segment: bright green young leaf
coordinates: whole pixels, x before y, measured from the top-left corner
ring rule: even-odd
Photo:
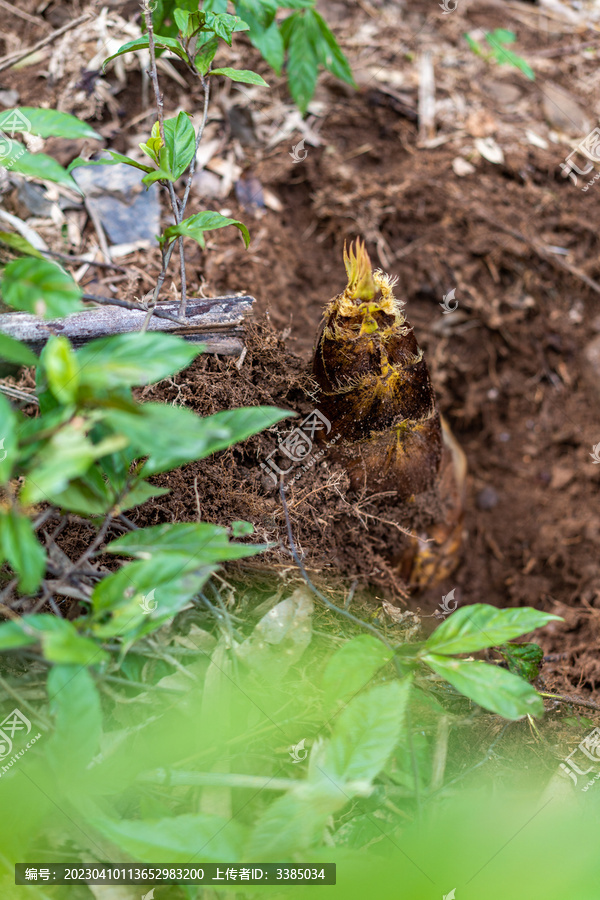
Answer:
[[[81,383],[94,388],[110,389],[119,387],[144,385],[161,380],[188,366],[201,350],[198,346],[187,342],[181,337],[160,332],[141,333],[132,332],[94,340],[85,345],[77,351],[77,360],[81,373]]]
[[[189,864],[202,848],[202,860],[235,864],[242,857],[241,848],[245,830],[239,822],[214,815],[188,814],[153,820],[127,819],[99,819],[92,822],[94,828],[117,848],[119,853],[125,853],[133,859],[142,859],[149,864],[158,863],[167,859],[171,865]]]
[[[407,677],[400,682],[396,681],[376,686],[354,697],[334,720],[332,735],[315,757],[315,768],[331,778],[342,787],[350,781],[372,781],[384,766],[399,739],[403,725],[406,708],[412,684],[411,678]]]
[[[212,69],[209,75],[222,75],[230,79],[235,82],[258,85],[269,87],[268,83],[257,73],[250,70],[240,70],[227,67]]]
[[[7,621],[0,624],[0,650],[9,650],[38,643],[45,633],[59,631],[63,628],[63,620],[52,614],[26,615],[17,621]]]
[[[50,738],[46,749],[52,764],[58,776],[62,773],[68,778],[73,771],[79,771],[89,763],[98,752],[102,728],[102,713],[99,695],[93,678],[88,669],[73,665],[59,665],[52,666],[48,675],[47,688],[51,712],[54,718],[54,731]]]
[[[46,565],[46,553],[38,541],[29,518],[16,512],[14,509],[0,510],[0,556],[1,560],[7,560],[13,570],[19,577],[18,587],[21,593],[32,593],[38,588],[44,574]]]
[[[250,237],[247,227],[240,221],[225,217],[214,211],[204,211],[190,217],[175,225],[169,226],[164,232],[160,242],[175,240],[178,236],[188,237],[196,241],[203,249],[205,245],[204,233],[232,225],[240,229],[246,248],[248,248],[250,241]]]
[[[117,52],[104,60],[103,65],[104,72],[109,62],[119,56],[149,47],[149,40],[147,35],[142,35],[141,37],[128,42],[122,45]],[[165,49],[169,50],[181,59],[186,61],[187,55],[185,51],[177,39],[170,37],[155,34],[154,39],[156,48]]]
[[[93,139],[102,140],[101,136],[87,124],[69,113],[51,109],[28,107],[18,107],[0,112],[0,131],[11,134],[27,132],[44,138],[54,136],[66,139]]]
[[[544,708],[542,699],[529,683],[499,667],[479,660],[472,661],[455,659],[430,653],[423,658],[424,662],[462,694],[488,710],[510,720],[519,719],[527,715],[541,716]]]
[[[175,180],[185,172],[194,157],[196,137],[194,128],[187,113],[182,111],[174,118],[166,119],[164,123],[165,143],[169,164],[169,169]]]
[[[20,234],[13,232],[6,232],[0,231],[0,243],[10,248],[20,254],[31,256],[41,259],[45,256],[37,249],[25,238]]]
[[[486,648],[497,646],[545,625],[551,621],[561,621],[559,617],[530,608],[505,609],[501,610],[486,604],[476,604],[462,607],[452,614],[434,631],[425,644],[425,651],[437,654],[450,655],[460,653],[469,653]]]
[[[251,42],[259,51],[265,60],[278,76],[280,75],[283,67],[284,59],[284,46],[282,37],[277,22],[272,21],[268,27],[262,28],[259,26],[251,29],[248,36]]]
[[[0,294],[5,302],[14,308],[48,318],[65,316],[83,308],[80,299],[82,291],[69,274],[56,264],[47,260],[23,258],[11,261],[4,269],[0,283]]]
[[[85,159],[79,156],[71,162],[67,169],[69,173],[75,168],[83,166],[116,165],[122,163],[136,168],[147,173],[154,171],[152,167],[139,162],[127,156],[123,155],[111,150],[103,151],[109,153],[111,157],[101,157],[97,159]]]
[[[330,659],[325,669],[321,685],[324,692],[326,705],[330,706],[341,700],[351,697],[366,686],[371,680],[389,661],[394,655],[381,641],[370,635],[360,635],[347,642],[337,649]]]
[[[70,343],[65,337],[52,335],[46,344],[40,356],[40,363],[44,370],[49,388],[56,399],[63,404],[74,403],[79,385],[79,365]]]
[[[514,32],[506,29],[496,29],[486,35],[486,39],[491,44],[510,44],[515,42],[516,36]]]
[[[13,408],[3,393],[0,395],[0,484],[6,483],[10,478],[12,471],[17,460],[17,449],[18,445],[17,434],[17,415]],[[0,342],[0,349],[2,345]]]
[[[98,517],[107,514],[114,505],[114,495],[105,482],[98,467],[92,465],[83,476],[72,480],[63,491],[52,491],[52,502],[60,508],[81,515]]]
[[[66,170],[52,157],[42,153],[31,154],[21,143],[4,137],[0,149],[0,167],[44,181],[49,181],[65,185],[78,193],[82,193]]]
[[[230,542],[227,529],[208,523],[172,523],[137,529],[110,542],[106,548],[108,552],[135,557],[146,560],[154,557],[164,557],[168,554],[175,554],[200,566],[216,563],[231,559],[238,559],[257,554],[267,549],[264,545],[239,544]]]

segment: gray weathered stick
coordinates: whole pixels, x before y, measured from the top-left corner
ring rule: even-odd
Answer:
[[[148,326],[148,331],[162,331],[181,335],[188,341],[206,344],[206,353],[235,356],[240,354],[244,347],[244,333],[243,322],[250,316],[254,299],[250,296],[224,296],[226,297],[188,299],[185,323],[177,317],[178,301],[161,302],[158,309],[171,315],[173,319],[159,318],[153,316]],[[146,314],[146,309],[126,309],[119,306],[103,306],[73,314],[63,319],[45,320],[30,314],[17,312],[0,315],[0,332],[22,341],[35,350],[41,349],[51,334],[65,335],[76,347],[90,340],[117,334],[139,331]]]

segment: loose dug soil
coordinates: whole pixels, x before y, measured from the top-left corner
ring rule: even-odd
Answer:
[[[341,255],[344,240],[362,234],[374,259],[399,279],[398,291],[428,361],[439,404],[468,457],[469,473],[464,542],[460,567],[446,585],[411,597],[390,563],[404,538],[397,526],[402,513],[390,498],[349,496],[346,475],[325,455],[287,488],[296,542],[314,578],[346,591],[356,578],[374,601],[386,598],[430,614],[452,587],[459,602],[539,607],[566,617],[546,628],[540,640],[546,652],[563,656],[544,668],[547,686],[594,693],[599,683],[600,591],[600,469],[589,456],[600,439],[600,373],[587,361],[583,350],[600,330],[599,274],[600,186],[585,192],[562,176],[559,166],[600,110],[595,89],[599,77],[595,56],[567,50],[594,34],[551,17],[545,20],[532,4],[493,5],[460,3],[451,16],[432,15],[429,1],[409,4],[365,2],[358,6],[324,1],[321,5],[348,54],[360,86],[356,94],[325,78],[318,91],[304,161],[295,164],[289,152],[302,135],[297,131],[269,146],[269,138],[286,126],[285,90],[240,38],[242,66],[262,71],[277,92],[277,103],[240,92],[235,101],[257,125],[247,141],[234,127],[229,94],[219,97],[209,132],[233,145],[243,180],[254,179],[277,200],[267,209],[243,209],[233,191],[218,200],[193,192],[191,212],[207,207],[226,209],[250,225],[254,240],[248,255],[241,252],[238,233],[217,232],[206,253],[189,246],[188,283],[211,295],[239,290],[258,297],[259,324],[250,333],[244,362],[202,357],[178,377],[140,392],[141,398],[184,404],[204,415],[237,405],[275,404],[306,416],[316,405],[309,373],[312,346],[324,304],[345,286]],[[227,525],[240,517],[254,523],[258,539],[282,542],[253,565],[292,572],[280,497],[259,465],[293,425],[287,422],[226,452],[157,479],[172,492],[131,515],[138,524],[201,519]],[[519,51],[535,68],[536,80],[470,54],[461,33],[478,27],[514,29]],[[435,57],[438,146],[419,147],[416,122],[418,76],[414,54],[428,46]],[[127,89],[113,98],[112,118],[100,103],[101,129],[116,150],[127,151],[132,133],[114,125],[142,115],[138,74],[131,74]],[[4,71],[3,87],[17,86],[23,104],[40,100],[31,73]],[[200,97],[191,85],[185,93],[168,81],[165,106],[172,115],[176,100],[199,105]],[[138,270],[155,274],[148,256],[140,256],[127,288],[133,296],[149,289]],[[452,315],[443,315],[439,302],[454,287],[459,306]],[[491,163],[482,140],[494,141],[503,150],[503,161]],[[47,103],[60,103],[65,81],[48,84]],[[560,99],[555,84],[572,94]]]

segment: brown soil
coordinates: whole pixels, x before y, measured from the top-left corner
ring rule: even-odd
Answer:
[[[281,201],[282,209],[250,213],[239,205],[234,192],[216,204],[250,224],[254,242],[244,255],[237,232],[217,231],[206,254],[190,246],[187,281],[213,295],[240,290],[258,297],[258,317],[268,315],[250,334],[244,363],[204,357],[172,381],[141,391],[141,397],[188,405],[203,415],[238,405],[276,404],[305,416],[316,406],[308,373],[313,342],[325,302],[345,287],[341,255],[344,240],[362,234],[374,259],[400,279],[397,290],[427,358],[440,407],[467,455],[469,470],[464,542],[460,567],[445,585],[410,598],[390,563],[405,539],[396,526],[403,513],[389,498],[351,497],[346,476],[326,455],[287,488],[297,546],[315,578],[346,591],[355,578],[372,598],[402,600],[430,615],[452,587],[459,602],[534,607],[560,613],[566,619],[545,629],[541,642],[546,652],[566,656],[545,666],[546,684],[562,690],[594,692],[599,683],[600,595],[600,469],[589,456],[600,437],[598,382],[582,351],[600,328],[599,186],[586,193],[561,176],[559,165],[570,151],[569,140],[548,119],[543,107],[550,80],[576,93],[581,108],[593,111],[596,62],[580,55],[542,56],[540,52],[589,39],[555,23],[542,34],[533,15],[480,4],[441,18],[423,1],[391,18],[398,4],[323,2],[322,8],[337,30],[355,68],[360,87],[356,94],[325,78],[316,99],[322,103],[319,146],[307,145],[307,159],[295,165],[289,154],[299,135],[270,147],[237,143],[244,177],[255,177]],[[292,572],[280,498],[259,465],[292,425],[287,422],[222,454],[160,478],[172,492],[131,516],[141,524],[201,518],[226,525],[241,517],[254,523],[258,539],[282,542],[256,565]],[[470,54],[460,34],[480,26],[511,28],[518,34],[518,51],[535,65],[536,81]],[[439,147],[417,147],[415,52],[427,40],[436,50]],[[22,104],[39,102],[39,88],[10,71],[2,73],[3,86],[18,86]],[[475,140],[493,136],[504,152],[503,163],[490,163],[473,149]],[[124,120],[141,112],[138,90],[117,95]],[[443,316],[439,303],[455,287],[458,312]],[[455,174],[457,158],[471,160],[475,171],[462,177]],[[243,49],[244,64],[267,74],[250,49]],[[271,108],[252,99],[250,109],[268,119]],[[528,129],[544,140],[544,149],[525,138]],[[52,104],[61,91],[58,83],[43,98]],[[149,287],[134,278],[128,288],[139,293]],[[193,195],[192,212],[208,203]],[[138,265],[154,274],[147,256]],[[282,98],[286,91],[270,76]],[[227,131],[225,117],[215,127]]]

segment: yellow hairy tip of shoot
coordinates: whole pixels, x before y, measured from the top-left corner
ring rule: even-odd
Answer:
[[[372,300],[378,290],[373,277],[372,265],[364,243],[357,238],[354,248],[351,243],[349,253],[344,244],[344,263],[348,279],[346,291],[356,299],[363,300]]]

